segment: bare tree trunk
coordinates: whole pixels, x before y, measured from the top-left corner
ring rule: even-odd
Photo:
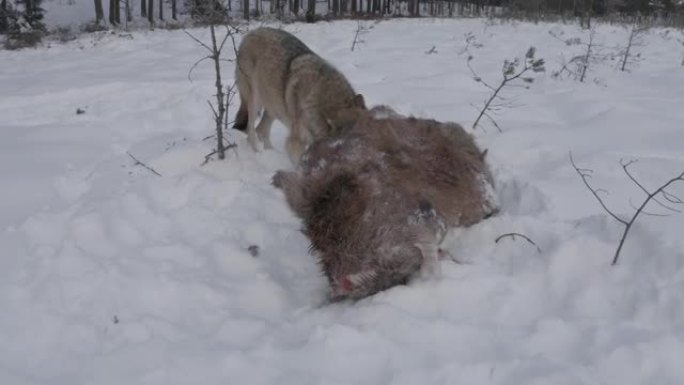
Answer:
[[[0,2],[0,33],[2,33],[6,32],[9,26],[8,22],[7,9],[8,9],[7,4],[7,0],[3,0],[1,1]],[[100,17],[103,18],[104,16]]]
[[[133,17],[132,14],[132,10],[131,3],[130,5],[131,0],[125,0],[125,5],[126,19],[127,23],[132,21]]]
[[[121,19],[120,15],[121,5],[120,0],[112,0],[110,1],[115,1],[115,16],[116,22],[117,24],[121,24]]]
[[[140,0],[141,2],[141,17],[147,18],[146,0]]]
[[[163,0],[159,0],[159,20],[162,21],[164,20],[163,9]]]
[[[215,86],[217,91],[216,95],[218,112],[215,117],[217,138],[217,152],[219,159],[225,159],[225,149],[223,141],[223,120],[225,113],[224,95],[220,69],[220,53],[216,37],[214,23],[210,24],[210,25],[210,30],[212,42],[213,55],[212,56],[215,66],[215,73],[216,77]],[[244,1],[248,4],[248,0]],[[249,9],[248,5],[245,9]]]
[[[33,13],[33,8],[32,0],[25,0],[24,4],[25,8],[25,14],[30,17]]]
[[[307,0],[307,4],[306,21],[310,23],[314,22],[315,20],[315,12],[316,0]]]
[[[171,0],[171,6],[172,18],[173,20],[177,20],[177,0]],[[230,1],[229,2],[230,4]]]
[[[585,12],[587,29],[591,29],[591,18],[593,10],[593,1],[591,0],[585,0],[587,4],[586,3]]]
[[[250,4],[249,0],[244,0],[243,3],[243,17],[245,20],[249,20],[249,13],[250,7],[249,9]]]
[[[104,18],[104,13],[103,9],[102,0],[94,0],[95,11],[96,15],[96,23],[99,24]],[[2,8],[0,11],[0,17],[4,19],[4,24],[2,19],[0,19],[0,32],[3,31],[2,25],[6,25],[6,16],[5,12],[6,6],[6,0],[2,0]]]
[[[110,24],[114,25],[118,24],[116,22],[116,11],[117,5],[115,0],[110,0],[109,5],[109,20]]]
[[[151,26],[152,25],[154,24],[154,0],[148,0],[148,10],[147,8],[148,14],[148,20]],[[140,1],[144,1],[146,0],[142,0]]]
[[[299,11],[300,6],[299,4],[299,0],[293,0],[293,6],[292,11],[295,16],[297,16]]]
[[[332,0],[332,11],[335,16],[339,15],[340,11],[340,0]]]

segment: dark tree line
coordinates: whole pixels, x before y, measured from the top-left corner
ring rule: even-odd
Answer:
[[[584,18],[588,23],[590,17],[658,17],[662,19],[680,18],[679,23],[684,23],[684,4],[677,0],[234,0],[236,6],[241,8],[241,16],[245,19],[267,13],[280,17],[303,18],[308,21],[313,21],[318,17],[368,17],[391,16],[455,16],[459,15],[476,16],[493,16],[542,19],[553,17],[573,17]],[[207,11],[214,12],[206,4],[219,4],[227,16],[240,16],[240,13],[231,13],[232,5],[230,0],[189,0],[193,15],[203,16]]]
[[[45,25],[42,23],[44,11],[41,5],[42,0],[0,0],[0,34],[7,35],[4,44],[5,48],[12,49],[33,46],[40,42],[45,31]]]
[[[43,31],[45,27],[42,21],[44,16],[44,11],[42,7],[42,0],[0,0],[0,33],[17,33],[23,30],[28,30]]]
[[[129,22],[133,20],[133,6],[130,0],[109,0],[108,20],[111,25],[119,25],[123,22],[121,12],[124,12],[125,21]],[[155,15],[155,0],[140,0],[140,16],[147,19],[152,25],[156,20],[165,21],[164,7],[164,0],[158,0],[157,13]],[[104,10],[102,0],[94,0],[95,14],[96,23],[101,23],[105,18]],[[167,0],[167,3],[170,3],[171,11],[170,16],[172,20],[178,20],[178,11],[177,0]]]
[[[181,12],[202,23],[225,21],[239,16],[247,20],[267,13],[280,18],[301,18],[312,23],[318,18],[400,16],[491,16],[540,19],[567,17],[581,18],[582,22],[589,24],[592,17],[625,18],[651,18],[656,17],[670,25],[684,25],[684,3],[678,0],[182,0],[180,5],[176,0],[140,0],[139,13],[133,10],[133,0],[108,0],[106,10],[102,0],[94,0],[96,24],[107,22],[115,26],[133,20],[134,16],[145,18],[153,25],[158,21],[177,20]],[[44,31],[41,0],[0,0],[0,34],[18,33],[23,30]],[[170,14],[164,14],[170,7]]]

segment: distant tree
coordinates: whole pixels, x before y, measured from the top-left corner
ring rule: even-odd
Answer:
[[[173,20],[177,20],[177,0],[171,0],[171,6],[172,18]]]
[[[307,4],[306,21],[310,23],[314,22],[315,20],[315,12],[316,0],[307,0]]]
[[[41,41],[45,30],[45,26],[42,21],[44,11],[41,6],[41,0],[16,0],[13,5],[6,1],[3,5],[2,13],[4,26],[7,37],[5,41],[5,48],[10,49],[16,49],[34,46]]]
[[[219,0],[191,0],[185,4],[189,8],[192,18],[203,24],[215,23],[220,24],[229,18],[230,1],[227,1],[228,7],[224,6],[223,1]],[[173,3],[176,0],[172,0],[172,10],[173,8]]]
[[[627,64],[632,63],[640,59],[641,55],[640,53],[634,54],[633,52],[633,48],[638,47],[643,47],[644,43],[642,38],[647,31],[647,27],[644,26],[634,25],[631,29],[628,39],[627,45],[620,50],[620,60],[620,71],[626,71]]]
[[[245,20],[249,20],[249,14],[250,4],[249,0],[244,0],[243,3],[243,17]]]
[[[163,0],[159,0],[159,20],[163,21],[164,20],[163,9]]]
[[[154,0],[148,0],[148,10],[147,8],[148,14],[148,20],[151,25],[154,23]],[[144,1],[146,0],[142,0],[140,1]]]
[[[23,12],[19,12],[19,16],[23,18],[24,20],[32,30],[40,31],[44,31],[45,27],[42,22],[44,15],[44,10],[41,6],[43,0],[16,0],[15,4],[23,5]]]
[[[109,5],[110,3],[109,10],[109,20],[110,24],[115,25],[121,24],[120,23],[120,13],[119,15],[120,0],[110,0]]]
[[[143,17],[147,17],[146,0],[141,0],[141,16]]]
[[[126,21],[127,23],[132,21],[133,17],[132,15],[132,11],[131,4],[130,5],[131,0],[124,0],[124,4]]]
[[[1,0],[0,3],[0,33],[5,33],[8,31],[9,23],[9,7],[7,3],[7,0]]]
[[[103,9],[102,0],[94,0],[95,13],[96,19],[96,23],[98,24],[104,20],[104,13]]]

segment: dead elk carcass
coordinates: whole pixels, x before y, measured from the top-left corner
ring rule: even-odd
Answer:
[[[369,116],[358,121],[354,127],[342,135],[317,141],[304,153],[297,171],[280,171],[274,176],[273,185],[283,190],[290,208],[303,220],[303,229],[329,281],[332,299],[352,298],[357,299],[405,282],[428,262],[437,259],[438,247],[449,227],[471,225],[493,214],[496,210],[491,177],[483,152],[479,150],[473,139],[460,125],[423,119],[392,117],[379,119]]]

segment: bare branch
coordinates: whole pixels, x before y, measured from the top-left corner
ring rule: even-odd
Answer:
[[[472,56],[469,56],[467,61],[466,62],[467,66],[471,72],[473,76],[474,80],[475,80],[491,90],[492,91],[496,91],[496,89],[490,85],[486,82],[485,82],[483,78],[477,74],[470,64],[472,60]]]
[[[204,166],[205,165],[211,160],[212,156],[218,153],[218,149],[214,149],[204,157],[204,161],[200,164],[200,166]],[[233,149],[237,148],[237,144],[235,143],[226,143],[225,146],[224,150]]]
[[[370,29],[370,28],[363,25],[361,21],[357,21],[357,27],[351,47],[351,51],[353,52],[356,46],[362,43],[364,43],[364,40],[360,39],[361,34],[367,33]]]
[[[648,212],[646,210],[642,210],[642,214],[649,216],[660,217],[667,217],[671,215],[669,214],[664,214]],[[636,210],[638,209],[634,203],[633,202],[631,196],[628,200],[629,204],[632,209]]]
[[[647,196],[652,193],[646,189],[630,172],[628,168],[631,164],[637,163],[637,160],[631,160],[628,162],[624,162],[621,158],[620,163],[624,171],[631,181],[635,183]],[[665,204],[661,202],[654,197],[653,201],[662,207],[668,210],[676,212],[681,212],[681,210],[676,209]],[[675,201],[671,203],[676,203]]]
[[[160,177],[162,177],[163,176],[154,169],[148,166],[144,163],[139,160],[129,152],[127,150],[127,155],[135,162],[133,166],[141,166],[148,170],[154,174]]]
[[[208,100],[207,101],[207,102],[211,109],[213,113],[214,117],[214,119],[218,119],[219,118],[219,114],[216,110],[213,104]]]
[[[616,265],[618,261],[621,250],[623,246],[628,233],[634,223],[639,215],[652,198],[663,191],[673,183],[680,181],[684,181],[684,171],[682,173],[668,181],[656,190],[646,198],[636,211],[630,221],[626,224],[625,229],[617,249],[613,258],[612,265]]]
[[[516,236],[518,236],[522,238],[534,246],[535,246],[536,249],[541,255],[542,251],[537,244],[524,234],[513,232],[509,233],[506,233],[501,235],[495,239],[495,243],[497,243],[502,239],[506,237],[511,237],[514,241]]]
[[[204,166],[205,165],[210,161],[212,156],[217,153],[217,152],[216,148],[209,153],[210,154],[205,155],[204,161],[200,164],[200,166]]]
[[[225,44],[231,33],[233,32],[229,31],[228,31],[224,36],[217,50],[216,51],[218,55],[220,55]]]
[[[672,203],[676,203],[680,204],[684,203],[684,201],[680,198],[676,196],[665,191],[663,191],[662,194],[665,199]]]
[[[590,172],[593,172],[593,170],[583,169],[578,168],[575,163],[571,151],[568,156],[573,167],[582,180],[585,185],[600,204],[605,211],[616,220],[625,225],[627,225],[628,222],[619,217],[610,210],[605,204],[598,194],[596,189],[595,189],[589,184],[587,180],[590,176]]]
[[[427,54],[435,54],[439,52],[436,50],[436,46],[433,45],[429,50],[424,53]]]
[[[187,76],[189,81],[192,82],[191,74],[198,65],[205,60],[209,59],[213,59],[212,58],[211,56],[205,56],[194,63],[188,72],[188,74]]]
[[[624,230],[616,250],[611,264],[616,265],[628,234],[630,230],[640,214],[649,215],[662,216],[664,215],[650,213],[645,211],[645,207],[660,194],[661,194],[672,203],[680,203],[678,202],[673,202],[668,199],[671,195],[664,190],[674,183],[680,181],[684,181],[684,172],[670,179],[653,192],[649,192],[629,171],[629,166],[635,163],[636,160],[625,162],[621,160],[620,163],[628,177],[647,194],[646,199],[638,207],[634,207],[630,198],[630,204],[636,210],[629,221],[624,220],[616,215],[608,209],[595,190],[591,187],[587,181],[588,175],[586,171],[577,167],[570,151],[570,161],[573,167],[581,178],[585,185],[599,202],[604,210],[617,221],[624,225]]]
[[[492,118],[489,114],[485,112],[484,115],[485,117],[489,119],[490,122],[494,125],[497,130],[501,133],[503,132],[499,125],[498,124],[495,119]]]
[[[191,34],[185,30],[182,31],[197,43],[206,49],[213,54],[213,49],[207,45]]]

